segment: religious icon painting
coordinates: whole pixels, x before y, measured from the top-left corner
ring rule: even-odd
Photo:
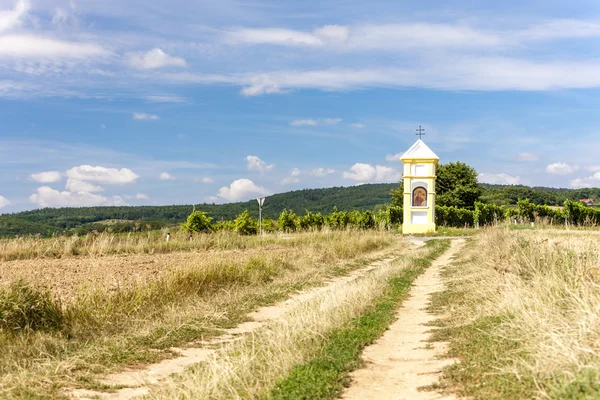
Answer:
[[[413,194],[413,206],[416,207],[426,207],[427,205],[427,192],[425,188],[421,187],[418,187],[414,189]]]

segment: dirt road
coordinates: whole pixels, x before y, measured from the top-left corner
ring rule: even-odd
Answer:
[[[277,319],[296,305],[309,300],[330,289],[337,284],[350,282],[385,264],[390,263],[401,254],[394,255],[352,272],[347,275],[331,279],[322,286],[310,289],[293,295],[287,300],[274,305],[262,308],[247,315],[253,320],[241,324],[234,328],[226,330],[224,335],[219,336],[213,340],[201,343],[192,343],[197,347],[170,349],[180,355],[174,358],[165,360],[141,369],[133,369],[109,375],[97,382],[109,388],[115,388],[110,392],[105,392],[93,390],[77,389],[66,394],[69,398],[82,400],[92,399],[129,400],[149,394],[149,385],[156,384],[170,375],[183,372],[186,368],[204,361],[218,349],[263,326],[268,322]]]
[[[363,358],[366,362],[365,368],[352,372],[352,384],[341,397],[346,400],[417,400],[454,399],[455,397],[442,395],[435,391],[424,391],[419,389],[435,384],[442,368],[455,362],[451,360],[438,358],[445,353],[445,343],[429,343],[432,328],[430,324],[438,318],[426,310],[433,293],[443,290],[443,285],[440,276],[440,271],[443,266],[448,264],[463,245],[463,240],[453,240],[451,249],[432,263],[425,273],[416,280],[410,295],[398,312],[398,319],[378,341],[364,350]]]

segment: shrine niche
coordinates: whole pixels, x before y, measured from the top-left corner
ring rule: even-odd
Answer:
[[[413,194],[412,206],[415,207],[427,207],[427,190],[423,187],[418,187],[414,189]]]

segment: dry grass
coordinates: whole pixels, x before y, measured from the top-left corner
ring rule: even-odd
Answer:
[[[194,234],[190,242],[190,235],[184,232],[172,231],[170,242],[166,241],[167,230],[144,233],[114,234],[109,233],[89,234],[82,236],[58,236],[53,238],[25,237],[13,239],[0,239],[0,261],[20,260],[40,258],[59,258],[83,256],[94,256],[99,257],[115,254],[156,254],[186,251],[224,250],[239,249],[249,249],[258,247],[268,243],[280,243],[280,237],[276,234],[265,235],[259,240],[252,236],[242,236],[232,232],[224,231],[208,234]],[[304,236],[293,236],[292,242],[299,240],[305,240]]]
[[[483,230],[461,264],[457,264],[450,272],[450,283],[460,301],[447,304],[454,326],[476,326],[484,321],[497,321],[486,325],[492,345],[509,350],[497,355],[491,346],[480,360],[469,360],[489,367],[491,377],[509,373],[515,377],[510,383],[501,382],[490,390],[518,393],[526,393],[539,398],[598,398],[600,391],[598,380],[600,376],[600,245],[597,232],[547,230],[515,231],[499,228]],[[476,377],[462,376],[467,380],[465,392],[477,398],[489,398],[475,387]],[[466,343],[464,349],[477,348],[477,343]],[[484,335],[474,334],[480,340],[489,340]],[[471,385],[467,379],[475,379]]]
[[[233,244],[221,243],[222,248],[233,248],[246,240],[248,250],[198,252],[181,265],[172,265],[159,275],[131,281],[128,285],[83,291],[70,298],[63,310],[66,320],[59,333],[24,329],[16,334],[0,330],[0,398],[55,398],[65,386],[91,387],[97,373],[120,370],[123,366],[156,361],[170,356],[169,348],[187,342],[202,339],[219,334],[220,329],[232,326],[244,320],[246,314],[258,306],[276,301],[296,290],[318,284],[333,275],[343,274],[392,251],[402,251],[407,245],[385,232],[347,232],[301,234],[285,238],[233,238]],[[68,258],[64,260],[64,274],[68,274],[73,260]],[[55,297],[60,288],[50,293]],[[80,261],[96,259],[80,257]],[[172,253],[175,261],[178,253]]]
[[[427,247],[411,253],[364,276],[350,283],[333,284],[327,291],[308,301],[297,305],[280,319],[273,322],[256,332],[219,350],[208,361],[154,389],[149,397],[153,399],[254,399],[265,398],[278,380],[287,376],[294,367],[307,361],[320,351],[329,333],[346,326],[354,319],[363,314],[386,290],[389,280],[405,268],[411,266],[416,258],[422,258],[432,252],[432,247]]]

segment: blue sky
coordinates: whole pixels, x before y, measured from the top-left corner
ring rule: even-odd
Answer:
[[[600,4],[596,1],[444,1],[276,1],[0,0],[0,212],[59,206],[170,204],[237,201],[296,189],[398,181],[402,172],[398,156],[416,140],[415,131],[419,124],[426,128],[425,140],[444,162],[461,160],[476,168],[483,182],[568,187],[600,187]]]

